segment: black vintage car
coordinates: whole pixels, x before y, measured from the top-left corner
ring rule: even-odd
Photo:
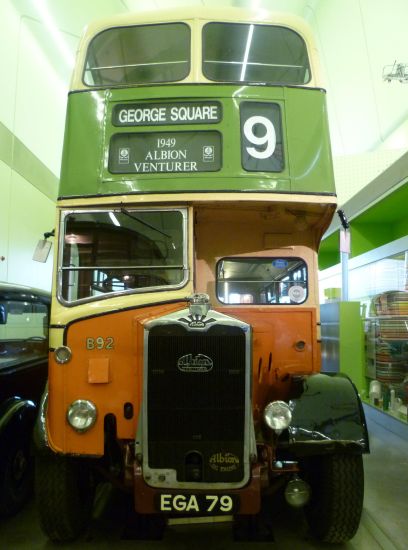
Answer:
[[[0,517],[14,514],[22,507],[32,491],[33,474],[32,459],[30,448],[31,436],[39,402],[46,383],[48,363],[48,329],[50,302],[50,296],[47,292],[13,284],[0,283]]]

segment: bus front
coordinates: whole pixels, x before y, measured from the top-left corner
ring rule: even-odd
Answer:
[[[57,215],[55,273],[51,319],[49,384],[38,425],[37,495],[43,529],[53,541],[72,540],[85,529],[92,507],[95,471],[133,491],[137,514],[144,518],[184,515],[220,515],[252,517],[260,512],[262,494],[287,484],[288,503],[309,506],[308,520],[317,538],[331,542],[350,539],[357,527],[361,510],[361,453],[368,449],[364,421],[356,392],[345,378],[320,376],[320,339],[317,282],[317,249],[336,207],[324,91],[320,86],[316,54],[308,32],[297,20],[280,15],[267,18],[239,10],[213,11],[182,10],[161,14],[128,15],[90,26],[82,41],[69,97]],[[319,482],[313,474],[325,455],[351,469],[355,496],[354,519],[345,529],[329,522],[322,532],[316,511]]]

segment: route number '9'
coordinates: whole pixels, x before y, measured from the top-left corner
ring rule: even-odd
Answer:
[[[241,163],[244,170],[250,172],[282,172],[284,169],[284,145],[282,135],[282,119],[281,108],[278,103],[270,102],[263,102],[245,101],[240,104],[241,153]]]
[[[266,159],[272,156],[276,147],[276,132],[273,123],[266,117],[256,115],[258,116],[252,116],[245,121],[243,128],[245,138],[251,143],[256,146],[261,147],[265,146],[265,148],[258,149],[252,146],[246,148],[248,154],[257,159]],[[264,132],[262,136],[255,135],[254,129],[256,125],[264,126]]]

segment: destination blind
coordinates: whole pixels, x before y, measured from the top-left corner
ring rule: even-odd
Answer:
[[[115,105],[112,111],[112,124],[115,126],[143,126],[197,124],[210,124],[219,123],[222,119],[222,108],[220,103],[216,101],[207,101],[205,102],[193,102],[151,103],[143,103],[121,104]]]

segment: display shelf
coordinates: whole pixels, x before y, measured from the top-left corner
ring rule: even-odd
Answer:
[[[376,296],[372,299],[370,311],[371,316],[365,319],[366,376],[370,380],[369,399],[368,403],[373,406],[377,406],[380,410],[406,423],[407,419],[408,389],[408,293],[404,291],[389,291]]]
[[[389,402],[384,405],[384,401],[382,397],[377,403],[371,402],[369,398],[363,395],[362,400],[363,403],[372,407],[376,410],[383,412],[402,422],[408,426],[408,409],[407,405],[403,404],[398,405],[397,407],[391,408],[391,404]]]
[[[392,316],[371,317],[365,320],[366,354],[366,376],[371,379],[378,379],[382,384],[395,385],[402,385],[408,374],[408,317]],[[404,388],[394,388],[400,392]]]

